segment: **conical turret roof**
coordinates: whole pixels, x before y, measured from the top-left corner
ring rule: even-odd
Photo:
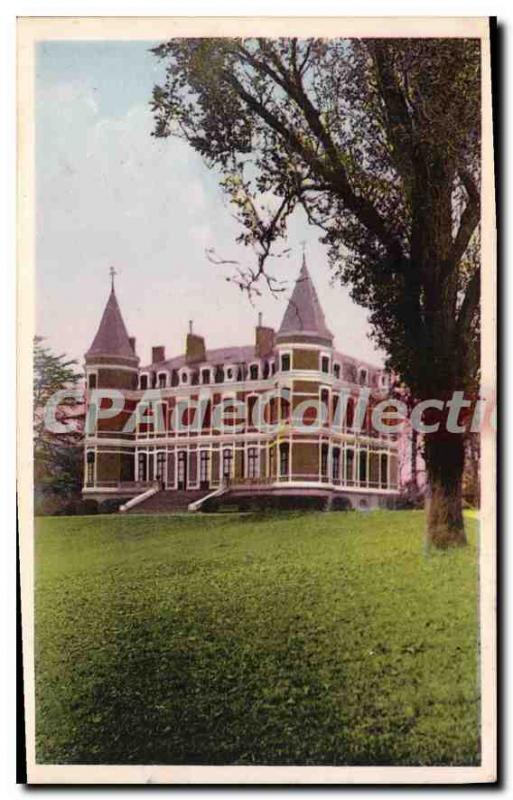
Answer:
[[[317,342],[321,341],[330,345],[333,341],[333,335],[326,325],[325,317],[309,272],[306,263],[306,259],[303,254],[302,266],[277,335],[277,342],[284,342],[296,338],[303,341],[310,339]]]
[[[99,355],[133,359],[136,357],[131,345],[125,324],[121,314],[114,288],[112,287],[107,303],[102,316],[98,330],[90,347],[86,354],[87,357],[95,356]]]

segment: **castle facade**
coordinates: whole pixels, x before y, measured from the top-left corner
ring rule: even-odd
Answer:
[[[145,493],[170,497],[176,492],[195,501],[198,509],[204,496],[227,494],[232,500],[258,498],[324,498],[338,507],[367,508],[391,506],[398,490],[398,441],[395,433],[378,432],[372,423],[373,408],[389,396],[389,377],[386,371],[337,351],[304,259],[278,332],[258,321],[253,344],[209,350],[202,336],[189,329],[183,354],[167,358],[164,346],[153,347],[151,363],[141,367],[134,338],[128,336],[113,286],[96,335],[84,358],[89,401],[85,451],[83,496],[100,500],[109,497],[130,499]]]

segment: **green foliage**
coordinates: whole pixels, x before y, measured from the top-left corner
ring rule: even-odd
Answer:
[[[417,512],[374,512],[366,514],[305,514],[163,517],[127,516],[36,520],[36,728],[38,763],[183,764],[337,764],[466,765],[479,763],[479,709],[476,522],[468,519],[469,548],[421,555],[423,516]]]
[[[56,355],[42,345],[43,337],[35,336],[34,343],[33,408],[34,412],[34,470],[36,513],[58,513],[66,504],[78,501],[82,482],[83,459],[82,434],[84,415],[83,403],[71,397],[57,407],[55,414],[56,419],[60,424],[72,423],[74,429],[68,433],[52,433],[47,427],[45,419],[45,408],[49,400],[59,391],[76,388],[81,376],[75,371],[76,360],[67,358],[64,354]]]
[[[155,137],[178,136],[185,139],[220,176],[220,184],[233,206],[242,228],[237,241],[256,250],[257,266],[237,269],[234,282],[251,292],[263,277],[274,291],[282,287],[264,268],[267,258],[285,254],[275,247],[286,235],[288,218],[298,206],[321,232],[336,276],[351,289],[354,300],[368,309],[375,339],[388,354],[389,364],[421,399],[454,389],[463,389],[474,380],[478,362],[480,115],[480,52],[478,40],[464,39],[250,39],[175,39],[153,49],[165,66],[165,80],[153,90]]]

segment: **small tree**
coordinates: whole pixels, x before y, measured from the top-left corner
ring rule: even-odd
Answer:
[[[303,207],[310,223],[321,229],[334,273],[350,287],[354,300],[369,310],[374,339],[388,353],[388,366],[398,374],[418,399],[448,399],[454,390],[474,389],[476,375],[480,278],[478,249],[480,145],[480,41],[463,39],[306,40],[304,39],[178,39],[157,46],[153,52],[166,63],[165,83],[153,88],[154,136],[181,136],[221,175],[220,184],[232,202],[242,227],[238,241],[256,249],[256,267],[238,271],[235,281],[250,292],[260,280],[276,285],[266,266],[278,240],[286,235],[287,220],[296,207]],[[424,448],[429,484],[428,541],[439,547],[465,543],[461,496],[463,461],[463,436],[442,433],[425,436]]]
[[[61,434],[52,433],[46,426],[45,411],[48,401],[59,391],[76,387],[80,379],[80,374],[75,371],[76,360],[69,359],[64,355],[56,355],[43,345],[43,337],[36,336],[34,340],[34,372],[33,395],[34,423],[34,477],[36,493],[47,497],[52,497],[59,502],[78,496],[82,485],[84,407],[82,402],[70,397],[55,409],[55,418],[62,424],[73,422],[75,430]]]

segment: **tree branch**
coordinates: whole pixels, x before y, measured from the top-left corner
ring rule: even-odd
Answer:
[[[480,220],[480,197],[479,192],[473,178],[468,171],[460,173],[460,178],[464,186],[468,196],[468,202],[462,214],[458,231],[451,249],[450,260],[453,265],[457,265],[464,254],[467,248],[471,238]]]

